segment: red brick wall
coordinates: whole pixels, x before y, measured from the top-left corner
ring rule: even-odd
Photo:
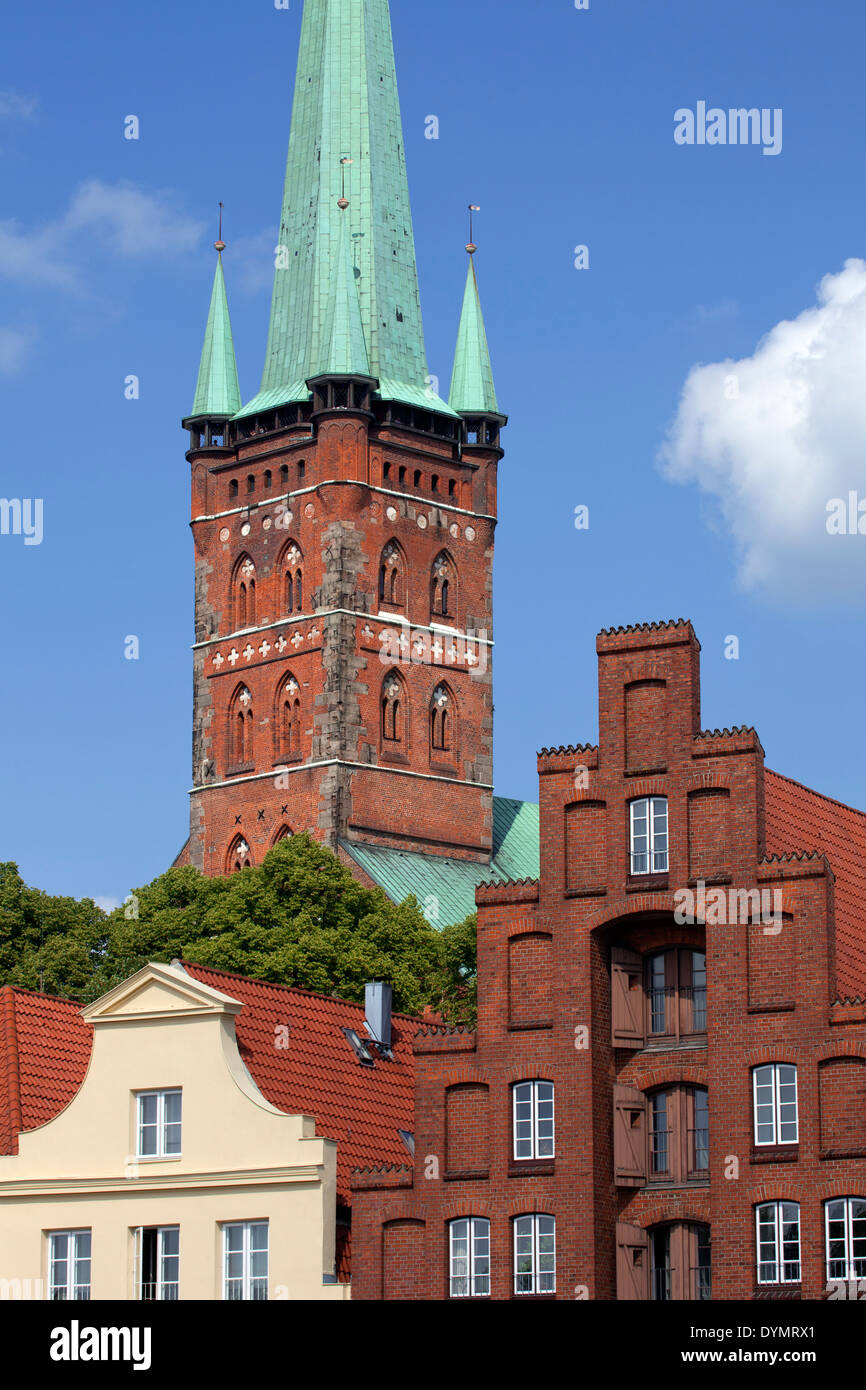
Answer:
[[[492,573],[497,448],[469,446],[342,412],[239,441],[224,449],[190,451],[196,580],[196,629],[190,861],[208,873],[225,873],[233,840],[242,837],[255,864],[283,831],[308,831],[333,846],[339,836],[476,859],[488,859],[492,842],[492,691],[491,656],[492,628]],[[402,742],[395,746],[382,737],[382,687],[394,668],[402,680]],[[402,603],[379,605],[379,573],[383,552],[393,540],[403,560]],[[288,757],[278,738],[281,707],[288,680],[296,682],[300,711],[299,749]],[[435,690],[447,687],[450,734],[446,750],[431,748],[430,711]],[[229,730],[239,707],[250,716],[251,753],[241,764],[233,754]],[[450,600],[447,615],[432,613],[432,568],[442,557],[447,562]],[[302,610],[286,611],[286,555],[294,548],[299,554],[289,568],[302,573]],[[248,614],[249,630],[237,632],[239,584],[255,585],[255,620]]]
[[[866,1194],[866,1005],[835,1006],[832,866],[817,854],[764,861],[763,751],[752,729],[706,734],[700,728],[698,644],[689,624],[672,624],[600,634],[599,642],[600,745],[542,752],[539,758],[541,873],[539,884],[486,886],[478,891],[478,1033],[428,1033],[416,1041],[416,1150],[411,1186],[405,1174],[360,1181],[354,1197],[354,1298],[382,1297],[381,1230],[389,1220],[424,1220],[411,1272],[402,1271],[400,1288],[429,1288],[432,1299],[447,1297],[447,1221],[471,1214],[491,1219],[492,1298],[512,1298],[511,1221],[522,1212],[551,1212],[557,1223],[557,1298],[617,1298],[617,1226],[639,1234],[672,1222],[711,1227],[713,1298],[825,1296],[823,1204],[829,1197]],[[646,1100],[656,1088],[706,1087],[709,1101],[709,1179],[621,1186],[613,1180],[613,1088],[626,1087]],[[651,1047],[613,1047],[609,956],[613,945],[642,958],[663,950],[707,951],[707,1033],[654,1040]],[[790,1149],[758,1149],[753,1140],[751,1068],[767,1062],[793,1062],[798,1068],[800,1137]],[[769,1200],[796,1200],[801,1206],[802,1285],[756,1288],[755,1206]],[[450,1178],[445,1160],[451,1087],[489,1087],[490,1158],[487,1178]],[[781,930],[760,920],[676,922],[677,893],[695,883],[697,869],[721,889],[778,889],[782,896]],[[554,1081],[557,1153],[553,1162],[520,1165],[512,1159],[511,1086],[531,1077]],[[627,849],[628,802],[640,794],[668,797],[671,863],[667,874],[630,879]],[[632,704],[636,724],[664,717],[664,730],[645,728],[640,763],[658,758],[664,737],[664,765],[631,775],[625,728],[627,690],[649,681],[664,682],[665,702],[640,697]],[[575,809],[583,800],[596,808],[584,823]],[[587,846],[575,826],[591,825]]]

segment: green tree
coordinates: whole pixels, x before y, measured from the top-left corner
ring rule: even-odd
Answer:
[[[24,886],[14,865],[0,866],[0,981],[91,1001],[150,962],[184,958],[213,967],[361,1001],[366,981],[382,977],[393,984],[395,1009],[416,1014],[430,1006],[450,1022],[473,1023],[475,1003],[475,916],[440,933],[429,924],[413,895],[396,905],[380,889],[361,886],[332,853],[305,834],[281,840],[258,866],[224,879],[205,877],[191,867],[173,868],[132,893],[124,906],[107,915],[91,902],[54,897]]]

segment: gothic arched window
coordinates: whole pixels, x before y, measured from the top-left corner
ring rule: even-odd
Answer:
[[[228,875],[240,872],[243,868],[252,867],[252,860],[250,848],[243,836],[237,835],[230,845],[226,859],[226,874]]]
[[[290,672],[280,683],[277,702],[278,757],[283,760],[301,756],[301,705],[299,684]]]
[[[230,706],[228,738],[229,742],[229,762],[232,767],[246,766],[254,761],[253,747],[253,725],[252,696],[247,687],[242,685],[236,691]]]
[[[391,747],[405,745],[406,727],[406,702],[403,682],[396,672],[392,671],[386,676],[382,687],[381,710],[381,729],[383,741]]]
[[[405,605],[406,583],[405,584],[406,568],[402,551],[398,543],[392,539],[383,549],[380,562],[378,595],[380,603],[401,607]]]
[[[431,751],[435,753],[449,753],[453,746],[454,712],[454,702],[450,691],[445,684],[440,684],[433,693],[430,709],[430,729]]]
[[[454,616],[456,608],[456,572],[453,562],[447,552],[441,552],[434,562],[431,577],[431,615],[435,618],[446,618]]]
[[[281,566],[283,589],[283,611],[288,614],[303,612],[303,556],[296,542],[290,540],[284,551]]]
[[[232,584],[232,627],[234,631],[256,625],[256,568],[251,558],[247,555],[242,555],[235,565]]]

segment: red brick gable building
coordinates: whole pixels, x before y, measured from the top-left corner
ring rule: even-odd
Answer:
[[[820,1298],[866,1273],[866,817],[766,770],[754,729],[701,730],[698,643],[690,624],[678,622],[601,632],[599,639],[599,745],[541,751],[539,769],[541,868],[539,880],[478,887],[478,1031],[423,1030],[416,1039],[415,1164],[355,1175],[355,1298],[534,1297],[624,1299]]]

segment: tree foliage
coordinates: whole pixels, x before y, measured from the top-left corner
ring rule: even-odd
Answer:
[[[303,834],[279,841],[260,865],[223,879],[205,877],[192,867],[173,868],[132,893],[125,906],[106,914],[91,901],[54,897],[24,885],[14,864],[0,865],[0,982],[91,1001],[150,962],[181,958],[246,975],[361,1001],[366,981],[385,978],[393,984],[395,1009],[416,1014],[430,1007],[454,1024],[475,1022],[475,916],[437,932],[426,919],[413,895],[397,906],[378,888],[365,888],[328,850]]]

